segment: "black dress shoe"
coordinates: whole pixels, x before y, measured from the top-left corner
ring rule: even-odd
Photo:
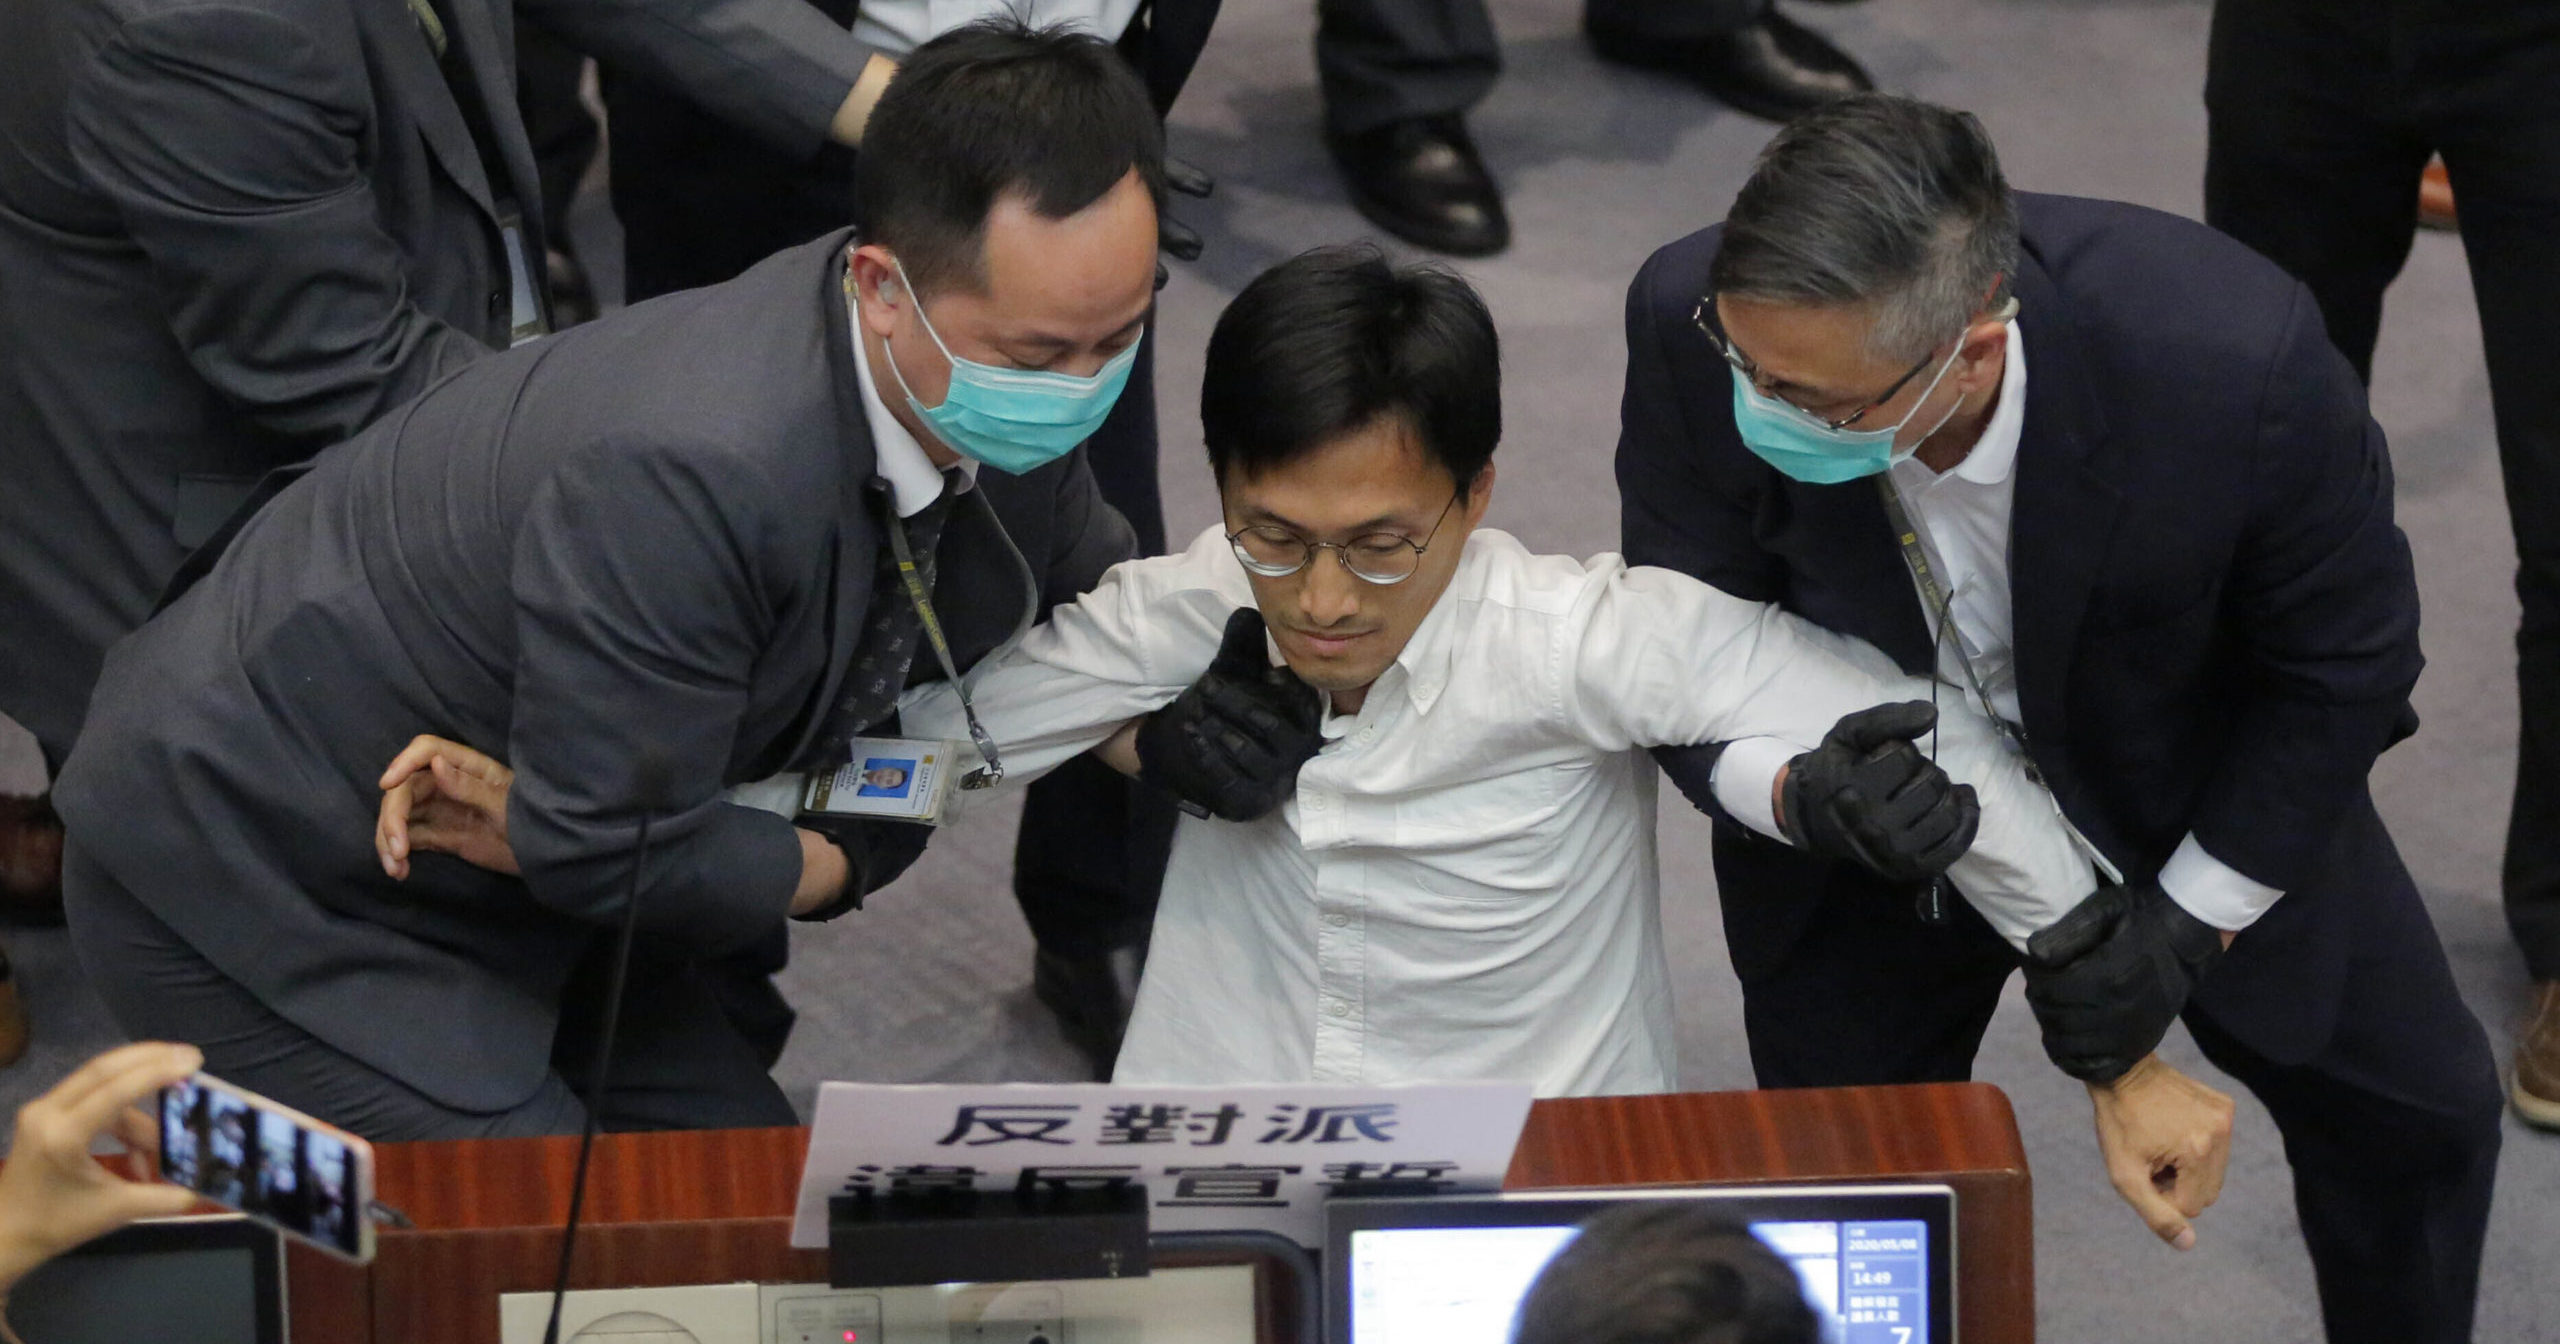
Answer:
[[[1818,33],[1771,11],[1750,26],[1712,38],[1680,42],[1594,25],[1586,27],[1595,51],[1607,60],[1692,78],[1714,97],[1747,114],[1781,122],[1842,97],[1874,90],[1873,80],[1857,61]]]
[[[1406,120],[1354,135],[1328,135],[1328,143],[1360,213],[1388,233],[1422,247],[1459,256],[1484,256],[1502,251],[1510,242],[1510,227],[1498,188],[1488,173],[1460,117],[1451,115]]]
[[[1042,948],[1035,952],[1033,987],[1035,997],[1056,1015],[1067,1038],[1090,1061],[1095,1081],[1109,1082],[1127,1028],[1144,959],[1143,949],[1123,946],[1089,957],[1066,957]]]

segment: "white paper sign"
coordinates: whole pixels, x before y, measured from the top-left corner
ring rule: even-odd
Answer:
[[[823,1084],[801,1184],[791,1245],[814,1250],[827,1244],[829,1197],[842,1193],[966,1189],[1005,1194],[1029,1182],[1092,1186],[1130,1182],[1145,1186],[1154,1231],[1266,1230],[1320,1245],[1323,1201],[1337,1193],[1431,1193],[1496,1190],[1504,1178],[1531,1099],[1528,1084],[1484,1083],[1364,1087],[1281,1085],[1155,1087],[1097,1084],[877,1085]]]

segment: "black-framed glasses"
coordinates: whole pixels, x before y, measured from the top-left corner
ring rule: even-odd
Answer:
[[[1450,510],[1466,492],[1463,487],[1454,493],[1421,542],[1397,533],[1370,533],[1342,542],[1313,542],[1286,528],[1268,524],[1247,527],[1227,535],[1239,562],[1250,572],[1270,579],[1291,576],[1308,568],[1318,551],[1331,549],[1349,574],[1372,585],[1389,586],[1411,579]]]
[[[1714,294],[1701,296],[1693,311],[1692,320],[1730,366],[1757,391],[1765,377],[1758,367],[1739,351],[1721,329],[1720,321],[1714,314]],[[1936,350],[1925,353],[1884,391],[1847,414],[1836,418],[1823,416],[1778,396],[1767,394],[1782,405],[1831,432],[1846,428],[1889,401],[1935,358]]]

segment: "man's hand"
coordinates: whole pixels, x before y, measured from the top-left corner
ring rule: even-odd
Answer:
[[[2191,1221],[2217,1200],[2229,1158],[2234,1107],[2230,1097],[2181,1073],[2153,1055],[2145,1055],[2111,1085],[2089,1084],[2102,1157],[2114,1188],[2163,1241],[2184,1252],[2197,1241]]]
[[[507,801],[514,773],[495,759],[461,744],[430,735],[419,735],[395,758],[378,783],[383,792],[377,820],[376,849],[385,872],[396,880],[406,880],[413,852],[449,853],[479,867],[511,875],[520,872],[507,835]]]
[[[158,1153],[156,1123],[136,1104],[199,1070],[204,1060],[193,1046],[138,1042],[100,1055],[19,1111],[13,1143],[0,1174],[0,1292],[50,1257],[138,1219],[182,1215],[198,1202],[192,1191],[156,1181]],[[110,1132],[131,1152],[129,1178],[117,1174],[90,1154],[94,1138]]]
[[[2153,1052],[2201,979],[2223,956],[2227,936],[2186,912],[2152,880],[2133,885],[2102,887],[2050,926],[2029,937],[2025,993],[2038,1021],[2049,1058],[2065,1072],[2088,1083],[2110,1084]]]
[[[1260,612],[1248,606],[1230,614],[1218,654],[1204,674],[1171,703],[1147,719],[1135,737],[1142,778],[1172,792],[1190,812],[1247,822],[1269,814],[1294,788],[1298,769],[1321,748],[1319,695],[1287,668],[1270,666]]]
[[[1955,784],[1914,746],[1913,740],[1933,728],[1937,713],[1929,703],[1916,701],[1874,707],[1841,718],[1817,749],[1791,758],[1780,779],[1778,821],[1789,842],[1810,852],[1854,862],[1892,881],[1915,883],[1933,880],[1969,849],[1978,828],[1981,809],[1971,786]]]

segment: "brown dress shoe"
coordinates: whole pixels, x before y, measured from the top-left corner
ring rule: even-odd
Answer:
[[[2452,230],[2458,227],[2454,195],[2443,160],[2437,158],[2431,160],[2423,171],[2419,189],[2419,222],[2422,227],[2440,230]]]
[[[63,922],[61,883],[63,827],[46,796],[28,797],[0,797],[0,923],[27,925],[58,925]]]
[[[2534,986],[2534,1012],[2521,1034],[2515,1058],[2511,1100],[2519,1115],[2528,1122],[2546,1129],[2560,1129],[2560,981],[2541,981]]]
[[[29,1025],[12,970],[4,952],[0,952],[0,1069],[15,1064],[27,1053],[30,1041]]]

